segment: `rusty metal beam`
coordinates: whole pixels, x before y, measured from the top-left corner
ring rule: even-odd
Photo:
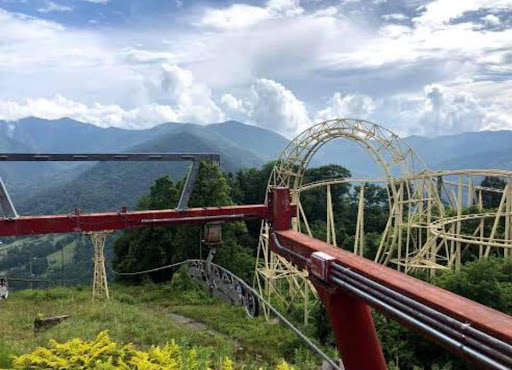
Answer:
[[[264,205],[245,205],[239,206],[192,208],[184,211],[176,210],[157,210],[128,212],[124,210],[119,212],[105,213],[75,213],[63,215],[27,216],[22,216],[15,219],[0,219],[0,236],[14,236],[95,231],[150,227],[155,226],[192,224],[199,224],[214,221],[233,221],[245,219],[264,219],[269,217],[268,207]]]

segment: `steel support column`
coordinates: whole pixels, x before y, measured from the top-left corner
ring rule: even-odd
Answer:
[[[365,302],[343,290],[325,285],[316,279],[312,279],[314,285],[327,310],[333,330],[340,355],[347,370],[386,370],[386,364],[373,321],[370,308]],[[272,213],[272,226],[273,232],[290,230],[292,211],[290,204],[290,192],[288,188],[278,187],[273,188],[268,198],[270,202],[269,207]],[[286,253],[275,238],[271,238],[271,248],[279,254],[304,267],[309,253],[304,254]]]
[[[383,370],[387,369],[386,364],[376,330],[372,319],[370,307],[361,300],[342,290],[325,286],[317,281],[314,285],[323,303],[328,314],[338,349],[346,369],[351,370],[363,369],[368,370]]]

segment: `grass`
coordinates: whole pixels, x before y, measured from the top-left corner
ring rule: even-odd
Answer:
[[[295,364],[297,369],[318,369],[318,360],[303,345],[291,331],[274,322],[267,322],[262,318],[248,319],[243,308],[218,301],[179,274],[172,283],[160,285],[149,284],[133,287],[118,285],[111,285],[112,297],[111,301],[91,302],[90,287],[53,288],[47,292],[43,290],[27,290],[15,292],[6,300],[0,302],[0,368],[9,367],[12,356],[33,351],[36,347],[46,345],[50,338],[60,341],[66,341],[76,337],[91,341],[101,330],[108,330],[113,340],[119,343],[133,343],[143,351],[153,345],[163,345],[174,338],[178,344],[189,347],[196,346],[211,348],[217,362],[227,356],[244,365],[243,369],[272,369],[282,359]],[[51,316],[71,314],[72,318],[36,335],[33,331],[33,320],[38,315]],[[212,327],[217,332],[196,331],[176,323],[169,317],[169,313],[176,313],[198,320]]]
[[[72,242],[64,246],[63,250],[64,258],[64,266],[71,264],[73,261],[73,257],[75,253],[75,250],[77,243],[76,241],[72,241]],[[62,265],[62,251],[59,250],[48,255],[47,258],[49,265],[56,269],[60,269]]]

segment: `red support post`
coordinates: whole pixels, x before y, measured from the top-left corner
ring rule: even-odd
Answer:
[[[342,290],[324,286],[318,279],[312,279],[328,313],[341,357],[347,370],[383,370],[387,368],[378,337],[374,325],[369,306],[361,300],[352,296]],[[273,231],[283,231],[290,230],[291,226],[292,209],[289,188],[275,187],[269,195],[269,206],[272,216],[272,225]],[[302,264],[298,261],[294,261],[299,265]]]
[[[278,231],[285,230],[289,230],[291,226],[292,209],[290,196],[290,192],[289,188],[285,187],[274,187],[271,192],[268,205],[271,210],[272,214],[272,226],[274,230]]]
[[[387,369],[386,364],[378,337],[376,332],[371,313],[370,307],[361,300],[340,289],[325,286],[317,281],[314,285],[322,301],[329,316],[334,335],[345,369],[350,370],[357,370],[361,369],[370,370],[383,370]]]

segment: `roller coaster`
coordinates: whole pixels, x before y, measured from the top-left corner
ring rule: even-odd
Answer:
[[[285,306],[298,299],[303,300],[305,323],[315,296],[319,297],[328,314],[339,351],[346,369],[386,369],[386,364],[370,312],[370,306],[414,329],[460,356],[482,367],[497,369],[512,369],[512,317],[451,293],[408,275],[425,269],[431,276],[440,270],[460,271],[464,254],[473,249],[478,258],[487,258],[492,254],[510,258],[512,205],[511,172],[499,170],[476,170],[430,171],[410,146],[390,131],[370,122],[351,119],[336,119],[317,124],[299,135],[287,146],[276,163],[268,183],[267,194],[264,204],[220,207],[187,208],[184,201],[178,209],[151,211],[130,211],[123,209],[118,212],[89,214],[77,212],[66,215],[38,216],[17,216],[2,183],[4,218],[0,220],[0,236],[34,235],[52,233],[87,232],[100,233],[107,230],[190,224],[208,225],[243,220],[261,220],[261,225],[254,285],[259,297],[267,301],[281,300]],[[313,157],[324,144],[335,138],[345,138],[363,147],[382,170],[382,177],[375,179],[331,179],[304,185],[304,175]],[[359,183],[359,201],[356,235],[352,253],[338,247],[331,191],[332,186]],[[364,258],[365,240],[365,184],[379,184],[387,190],[389,215],[374,262]],[[313,238],[300,195],[310,189],[326,187],[326,242]],[[25,155],[24,160],[92,160],[91,155],[83,154],[59,158],[52,154]],[[120,154],[108,156],[110,160],[160,160],[164,154]],[[477,185],[478,178],[484,176],[504,178],[507,183],[503,190]],[[483,195],[487,192],[500,195],[500,203],[496,211],[487,213],[483,206]],[[205,268],[200,260],[191,270],[200,276]],[[11,154],[0,154],[0,160],[22,160]],[[270,316],[272,310],[263,304],[265,315]],[[234,290],[233,299],[245,299]],[[223,285],[223,278],[220,274],[216,282]],[[187,178],[194,178],[193,168]]]
[[[372,184],[385,188],[388,195],[388,219],[374,261],[409,274],[426,270],[431,277],[441,270],[460,270],[464,254],[474,252],[480,258],[488,258],[491,254],[506,257],[511,256],[512,240],[512,171],[485,169],[430,171],[411,146],[392,132],[371,122],[349,119],[335,119],[318,124],[299,134],[284,150],[274,167],[268,183],[268,191],[276,186],[290,187],[292,202],[297,205],[297,212],[292,223],[292,229],[313,237],[307,215],[301,204],[301,195],[314,189],[326,189],[326,234],[324,240],[336,246],[337,239],[331,188],[342,185],[358,185],[359,199],[353,253],[363,256],[365,249],[365,185]],[[304,303],[304,321],[307,325],[311,307],[315,302],[311,294],[313,288],[307,279],[307,273],[298,270],[285,259],[269,251],[269,223],[263,220],[260,234],[255,279],[255,285],[263,296],[279,301],[286,306],[300,298]],[[332,140],[341,138],[358,144],[381,169],[381,178],[335,178],[304,184],[305,173],[312,159],[321,147]],[[507,184],[503,190],[476,185],[485,177],[503,178]],[[484,212],[483,199],[489,193],[497,194],[500,198],[498,210]]]

